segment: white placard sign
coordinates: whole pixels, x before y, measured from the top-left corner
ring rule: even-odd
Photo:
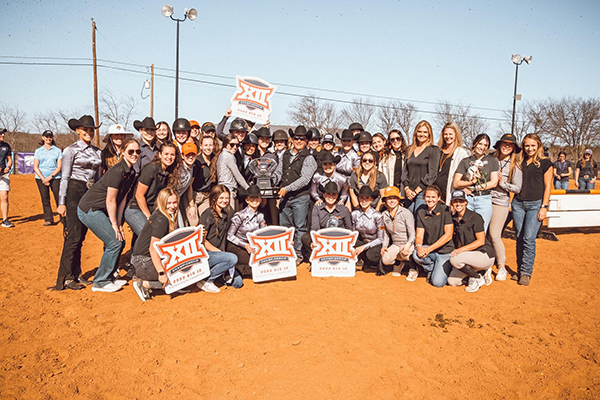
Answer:
[[[261,79],[253,77],[244,77],[236,76],[237,89],[232,98],[230,108],[232,112],[232,116],[237,117],[256,122],[261,124],[265,124],[269,118],[271,111],[271,98],[276,89],[276,87]]]
[[[311,235],[313,246],[310,258],[311,266],[311,275],[317,277],[354,277],[355,273],[356,259],[353,255],[354,246],[358,236],[358,232],[340,228],[327,228],[317,231],[312,231]]]
[[[278,226],[268,226],[252,232],[248,232],[246,235],[251,246],[254,250],[250,257],[250,265],[252,269],[253,282],[261,282],[279,279],[296,276],[297,273],[296,262],[297,257],[293,245],[294,228],[289,228]]]
[[[172,293],[186,287],[203,279],[210,275],[210,270],[208,262],[208,255],[206,250],[202,243],[203,235],[203,228],[201,225],[197,227],[187,227],[178,229],[170,233],[154,244],[155,249],[160,257],[168,279],[168,282],[164,289],[167,294]]]

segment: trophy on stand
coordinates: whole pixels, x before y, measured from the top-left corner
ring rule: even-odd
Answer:
[[[256,177],[256,184],[259,188],[261,192],[261,196],[264,198],[278,198],[278,194],[279,188],[272,186],[271,179],[272,176],[277,167],[277,160],[267,155],[249,162],[248,168],[252,174]]]

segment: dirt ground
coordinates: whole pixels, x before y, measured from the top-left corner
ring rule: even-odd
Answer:
[[[228,288],[217,294],[194,291],[173,297],[162,295],[142,304],[130,284],[118,293],[94,293],[90,290],[54,292],[45,289],[54,283],[62,245],[61,226],[43,227],[41,202],[32,176],[13,176],[10,197],[10,215],[17,228],[0,230],[2,265],[0,272],[0,398],[180,398],[393,399],[522,398],[541,399],[600,398],[600,310],[598,258],[600,233],[560,233],[558,242],[540,240],[531,287],[520,287],[514,281],[496,282],[471,295],[462,288],[433,288],[422,277],[412,284],[401,278],[358,272],[355,278],[311,278],[305,264],[299,268],[297,279],[257,284],[248,279],[241,290]],[[85,275],[92,276],[102,254],[102,243],[90,232],[84,245],[82,264]],[[509,267],[515,266],[515,243],[506,239]]]

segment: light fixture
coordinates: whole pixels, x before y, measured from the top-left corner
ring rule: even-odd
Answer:
[[[524,60],[527,64],[531,64],[532,58],[532,56],[524,56],[523,58],[523,62]]]
[[[194,21],[197,17],[197,11],[193,8],[192,8],[188,10],[187,9],[186,14],[189,20]]]
[[[164,5],[161,10],[162,14],[166,17],[168,18],[172,16],[173,12],[173,8],[169,5]]]
[[[150,89],[151,85],[149,80],[147,78],[144,83],[144,88],[146,89]]]
[[[522,62],[522,58],[521,55],[517,54],[513,54],[511,59],[514,64],[520,64]]]

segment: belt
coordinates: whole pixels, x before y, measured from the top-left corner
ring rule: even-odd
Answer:
[[[489,190],[481,191],[477,191],[472,193],[471,196],[481,196],[490,195],[491,193],[491,189]]]

